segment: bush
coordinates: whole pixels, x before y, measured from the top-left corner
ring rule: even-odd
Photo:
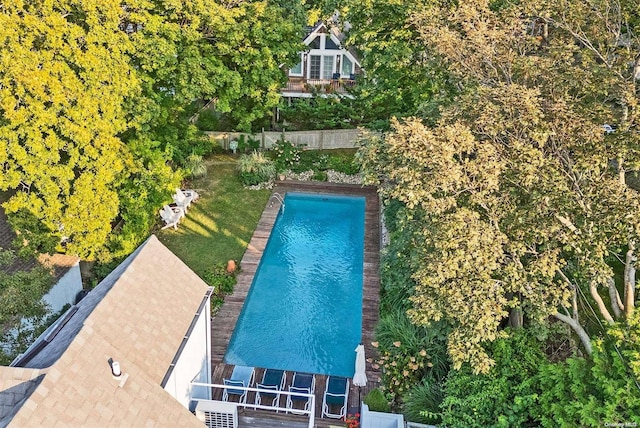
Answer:
[[[187,174],[194,178],[204,177],[207,173],[207,169],[206,164],[202,156],[193,153],[187,157],[186,162],[184,166]]]
[[[451,371],[444,385],[445,397],[441,405],[443,424],[447,426],[494,426],[507,427],[540,426],[540,405],[538,401],[541,393],[540,384],[537,375],[540,366],[545,364],[546,359],[541,349],[541,343],[524,329],[512,330],[510,337],[497,340],[489,345],[496,365],[487,374],[477,375],[473,373],[473,368],[466,364],[459,370]]]
[[[430,380],[441,381],[447,374],[449,367],[446,346],[446,328],[444,323],[434,323],[428,328],[415,325],[408,319],[405,310],[396,310],[382,315],[376,329],[376,341],[374,345],[380,350],[380,356],[377,362],[382,370],[382,382],[385,390],[389,392],[394,408],[402,406],[402,397],[414,386],[426,377]]]
[[[254,185],[271,180],[276,176],[276,168],[274,163],[260,152],[255,151],[248,155],[243,155],[239,158],[238,167],[240,178],[243,184],[247,186]]]
[[[211,299],[212,313],[215,313],[224,301],[225,296],[233,292],[234,287],[237,282],[235,274],[229,274],[226,270],[226,265],[223,263],[219,263],[212,268],[205,271],[203,275],[203,280],[210,286],[214,287],[214,291]]]
[[[295,170],[296,165],[300,162],[300,149],[292,144],[291,142],[281,139],[274,144],[272,148],[272,152],[275,165],[278,172],[289,170]]]
[[[328,157],[328,168],[346,174],[350,175],[354,175],[360,172],[359,165],[354,162],[354,155],[346,154],[343,153],[339,154],[333,154]]]
[[[245,153],[249,151],[253,152],[254,151],[258,151],[260,148],[260,141],[249,136],[249,138],[242,133],[238,138],[238,151],[241,153]]]
[[[427,424],[440,424],[441,418],[439,406],[443,399],[442,383],[431,379],[423,379],[423,381],[410,389],[408,393],[403,396],[404,408],[403,412],[408,421]]]
[[[387,413],[391,411],[389,403],[380,389],[377,388],[372,390],[364,397],[363,402],[368,406],[371,411],[383,412]]]
[[[220,122],[219,115],[215,112],[209,109],[206,109],[199,113],[196,125],[200,130],[207,131],[214,131],[219,130]]]

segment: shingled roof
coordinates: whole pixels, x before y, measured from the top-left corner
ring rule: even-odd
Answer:
[[[160,386],[185,335],[209,287],[155,237],[151,237],[132,254],[79,303],[75,312],[62,327],[54,325],[43,336],[49,338],[37,354],[29,359],[23,366],[46,373],[13,416],[9,426],[36,426],[202,426],[201,422]],[[126,381],[113,379],[108,362],[109,357],[119,361]]]

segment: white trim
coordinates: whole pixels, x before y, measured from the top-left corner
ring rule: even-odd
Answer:
[[[305,68],[303,63],[304,59],[304,53],[300,52],[302,53],[299,53],[299,57],[300,59],[299,64],[301,64],[301,68],[300,73],[296,73],[292,72],[292,69],[289,69],[289,76],[298,77],[304,77],[304,74]]]

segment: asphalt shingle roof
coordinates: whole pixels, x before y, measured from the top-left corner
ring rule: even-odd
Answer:
[[[204,282],[153,235],[132,254],[79,303],[77,311],[42,350],[26,364],[27,368],[46,370],[44,377],[31,393],[12,420],[9,426],[202,426],[201,422],[160,386],[171,363],[208,288]],[[126,381],[121,387],[121,380],[113,379],[108,361],[109,357],[119,361]]]

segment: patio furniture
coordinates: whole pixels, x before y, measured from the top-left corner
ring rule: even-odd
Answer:
[[[326,417],[338,419],[346,417],[349,388],[349,381],[347,378],[335,376],[329,376],[327,379],[325,391],[323,396],[322,417],[328,416]],[[332,408],[339,408],[338,412],[333,411]]]
[[[255,371],[253,367],[241,366],[237,365],[234,368],[230,378],[228,379],[223,379],[224,386],[237,387],[249,387],[253,382]],[[238,403],[246,403],[247,395],[247,391],[243,389],[225,388],[223,393],[222,400],[225,401],[229,401],[229,398],[238,397]]]
[[[309,394],[313,394],[315,387],[315,375],[295,372],[293,376],[292,384],[289,388],[289,392]],[[312,397],[292,394],[287,396],[287,413],[303,414],[310,409],[311,403],[311,398]],[[303,405],[302,409],[295,407],[298,405]]]
[[[263,390],[270,390],[278,392],[284,388],[286,377],[284,370],[270,369],[265,369],[262,380],[261,382],[256,384],[256,388]],[[256,391],[255,404],[261,405],[263,400],[270,400],[270,406],[279,406],[279,401],[280,395],[279,393]]]
[[[161,217],[165,222],[165,226],[162,227],[163,230],[169,227],[177,228],[178,223],[183,216],[185,212],[179,207],[171,207],[168,205],[164,205],[162,209],[159,212]]]
[[[198,199],[199,195],[195,191],[191,190],[182,190],[176,187],[176,192],[173,196],[174,202],[186,212],[188,208],[192,202]]]

